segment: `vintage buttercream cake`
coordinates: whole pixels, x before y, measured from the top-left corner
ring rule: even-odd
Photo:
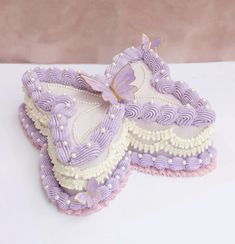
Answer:
[[[184,82],[171,79],[169,67],[158,55],[156,49],[158,41],[151,42],[147,36],[143,35],[141,46],[129,48],[114,57],[112,64],[108,65],[103,75],[91,75],[70,69],[50,68],[46,69],[38,67],[28,71],[23,76],[23,90],[25,95],[24,102],[19,109],[20,121],[26,135],[40,151],[40,175],[43,187],[50,201],[56,205],[58,209],[68,214],[83,215],[101,209],[115,196],[125,184],[131,169],[153,174],[172,176],[194,176],[206,174],[216,167],[216,151],[213,145],[212,139],[214,128],[215,114],[208,101],[202,98]]]

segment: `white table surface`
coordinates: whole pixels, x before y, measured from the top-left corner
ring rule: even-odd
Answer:
[[[219,152],[218,157],[218,166],[215,171],[205,176],[196,178],[171,178],[147,175],[135,172],[130,175],[127,185],[110,205],[97,213],[84,217],[67,216],[57,211],[55,207],[49,203],[41,187],[38,166],[39,152],[33,148],[24,135],[18,122],[17,109],[23,99],[23,94],[21,90],[21,77],[24,71],[31,66],[25,64],[0,64],[1,79],[0,106],[0,139],[1,157],[0,184],[0,244],[6,244],[69,244],[81,243],[119,244],[144,243],[148,244],[183,243],[199,244],[204,243],[223,243],[230,244],[235,243],[235,141],[235,62],[220,63],[182,64],[170,65],[173,78],[186,81],[202,95],[209,99],[217,114],[215,144]],[[104,65],[70,65],[75,68],[93,73],[102,73],[105,67]]]

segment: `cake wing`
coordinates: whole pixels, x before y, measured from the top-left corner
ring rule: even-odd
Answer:
[[[148,36],[143,35],[141,46],[128,48],[114,57],[111,64],[107,66],[104,74],[112,79],[125,65],[131,65],[136,78],[133,83],[137,88],[134,99],[125,104],[125,117],[129,122],[130,148],[132,151],[132,163],[136,169],[151,173],[181,176],[188,175],[196,175],[203,174],[214,168],[216,153],[212,144],[213,126],[216,116],[208,101],[200,97],[197,92],[190,88],[186,82],[178,81],[174,81],[170,75],[170,70],[167,64],[161,59],[156,51],[152,49],[159,45],[159,39],[151,42]]]
[[[99,209],[107,203],[116,193],[126,179],[129,170],[130,160],[127,150],[129,143],[127,125],[122,122],[125,111],[124,105],[118,104],[110,106],[109,104],[105,103],[99,94],[90,91],[90,88],[81,77],[72,70],[46,69],[37,68],[24,74],[23,79],[25,94],[25,103],[20,109],[20,116],[23,127],[27,136],[34,141],[35,135],[40,136],[40,140],[44,142],[39,144],[38,137],[36,141],[37,145],[42,148],[41,157],[42,157],[41,164],[42,168],[41,173],[41,177],[43,185],[50,200],[56,203],[57,207],[67,213],[78,214],[82,214]]]

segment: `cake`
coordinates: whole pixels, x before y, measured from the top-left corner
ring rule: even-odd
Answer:
[[[109,200],[113,198],[123,185],[127,179],[130,167],[130,155],[126,152],[129,144],[128,132],[122,121],[125,113],[123,104],[110,106],[104,103],[98,94],[92,93],[85,89],[86,85],[80,77],[75,71],[69,70],[50,69],[46,70],[38,68],[34,70],[26,72],[23,77],[23,81],[25,93],[25,99],[24,103],[20,108],[20,119],[26,134],[37,148],[41,149],[40,156],[40,171],[42,183],[49,199],[56,204],[58,208],[66,213],[78,215],[86,214],[92,211],[97,210],[106,205]],[[71,85],[75,80],[76,88]],[[58,82],[59,79],[61,83],[55,83],[54,79]]]
[[[212,140],[215,118],[215,114],[207,100],[201,98],[197,92],[188,87],[185,82],[172,80],[169,68],[156,52],[157,41],[151,42],[147,36],[143,35],[141,46],[129,48],[114,57],[112,64],[108,65],[103,75],[91,75],[69,69],[61,70],[57,68],[44,69],[39,67],[26,72],[23,76],[23,88],[25,95],[24,103],[20,106],[19,113],[21,123],[26,135],[40,151],[40,174],[42,183],[49,200],[56,205],[58,209],[68,214],[81,215],[87,214],[102,208],[119,192],[127,180],[130,169],[152,174],[157,174],[171,176],[191,176],[202,175],[214,169],[216,164],[216,151],[212,144]]]

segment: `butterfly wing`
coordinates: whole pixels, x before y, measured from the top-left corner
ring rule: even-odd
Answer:
[[[89,195],[87,192],[80,192],[76,194],[74,198],[75,200],[84,205],[88,203],[89,201],[90,196]]]
[[[150,49],[151,45],[151,43],[149,37],[145,34],[143,32],[142,37],[142,48],[147,51],[148,50]]]
[[[136,86],[130,85],[135,79],[135,78],[134,72],[130,64],[127,64],[117,73],[113,79],[111,84],[111,88],[115,96],[120,100],[133,100],[134,96],[135,91],[136,93],[137,88]]]
[[[92,178],[88,181],[87,186],[87,191],[85,192],[80,192],[75,195],[74,199],[80,203],[84,205],[86,204],[89,208],[90,208],[98,204],[101,198],[100,192],[98,188],[99,186],[95,178]]]
[[[99,186],[98,183],[95,178],[91,178],[91,180],[90,178],[87,184],[87,191],[88,191],[90,195],[94,195],[96,191]]]
[[[98,204],[101,199],[101,191],[100,193],[98,182],[94,179],[96,178],[91,178],[88,182],[87,186],[87,190],[91,198],[92,204],[93,206]]]
[[[90,208],[92,207],[99,202],[96,203],[96,200],[87,192],[80,192],[76,194],[74,198],[77,201],[81,204],[86,205],[88,205],[86,206]]]
[[[94,78],[87,76],[82,76],[85,81],[91,86],[93,90],[100,92],[102,92],[102,96],[104,100],[104,101],[108,101],[113,104],[117,102],[117,99],[113,93],[110,89],[108,85],[107,87],[105,83],[104,84],[105,78],[103,77],[98,77]]]
[[[95,78],[89,76],[83,75],[80,76],[85,80],[85,82],[89,84],[94,91],[102,92],[106,89],[108,88],[106,87],[104,82],[102,81],[104,80],[99,77]]]
[[[104,101],[107,101],[111,103],[111,104],[115,104],[118,103],[117,97],[115,96],[113,92],[109,89],[105,90],[102,94],[102,98],[103,96]]]
[[[158,47],[160,43],[160,39],[156,39],[152,41],[151,44],[151,48],[155,49],[156,47],[157,49],[157,45]]]
[[[146,51],[148,51],[150,48],[155,49],[160,43],[160,39],[156,39],[152,41],[150,41],[149,37],[147,35],[143,34],[142,37],[142,49]]]

